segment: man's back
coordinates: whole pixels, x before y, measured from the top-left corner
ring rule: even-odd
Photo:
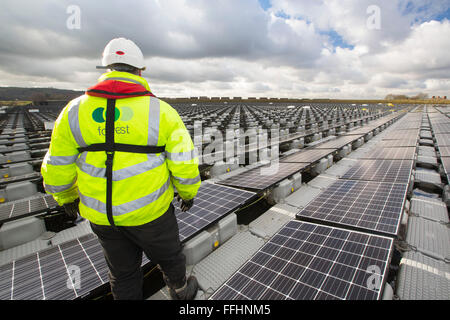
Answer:
[[[99,83],[88,90],[86,94],[70,102],[56,122],[48,157],[41,169],[46,185],[68,186],[74,182],[75,176],[81,202],[80,207],[81,215],[97,225],[109,225],[106,215],[106,191],[105,167],[106,152],[78,152],[78,148],[105,142],[105,127],[107,99],[115,99],[114,138],[115,143],[145,146],[165,146],[165,152],[153,154],[133,153],[116,151],[114,155],[112,201],[114,221],[116,225],[129,226],[144,224],[155,219],[165,212],[173,198],[174,192],[172,184],[176,186],[179,193],[184,199],[190,199],[194,197],[200,185],[200,179],[198,171],[198,161],[195,156],[193,143],[178,113],[169,105],[150,94],[142,95],[144,91],[150,92],[146,81],[141,77],[124,72],[113,71],[102,75]],[[69,166],[76,170],[66,170],[58,176],[48,174],[48,170],[58,169],[58,165],[52,167],[52,159],[78,155],[75,164],[69,162]],[[55,178],[56,183],[48,181],[45,176]]]

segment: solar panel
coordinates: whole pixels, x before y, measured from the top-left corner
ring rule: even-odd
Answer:
[[[202,183],[200,187],[197,195],[194,201],[194,205],[188,212],[183,212],[179,209],[180,205],[176,200],[172,201],[175,207],[175,212],[178,222],[180,237],[180,241],[185,241],[229,213],[235,210],[244,204],[256,195],[255,193],[210,183]]]
[[[450,133],[450,124],[447,120],[447,123],[433,123],[432,125],[434,134],[435,133]]]
[[[391,148],[377,147],[367,154],[362,156],[361,155],[361,159],[390,159],[394,160],[409,159],[414,159],[415,155],[416,147],[411,147]]]
[[[108,270],[101,247],[95,235],[92,233],[71,241],[43,250],[0,267],[0,300],[62,300],[75,299],[108,282]],[[71,283],[70,278],[71,275],[75,281],[79,275],[80,282]]]
[[[419,133],[419,129],[415,129],[413,130],[407,129],[409,130],[398,130],[390,131],[388,136],[383,137],[382,141],[383,140],[402,140],[417,139],[418,133]]]
[[[374,130],[374,129],[379,126],[369,125],[367,125],[360,128],[355,129],[345,133],[343,133],[343,136],[350,136],[359,135],[360,137]]]
[[[413,164],[413,160],[358,160],[340,179],[360,180],[364,180],[384,182],[409,183],[411,173]]]
[[[249,260],[210,297],[214,300],[282,300],[326,300],[330,299],[339,300],[373,300],[380,299],[388,268],[388,263],[392,252],[393,240],[390,238],[314,224],[296,221],[290,221],[276,234]]]
[[[439,147],[439,152],[442,158],[443,157],[450,157],[450,146],[439,146],[438,149]]]
[[[450,133],[446,134],[441,134],[441,133],[439,134],[435,134],[435,137],[438,147],[445,146],[450,146]]]
[[[410,131],[416,130],[418,134],[418,131],[421,125],[421,120],[408,119],[404,118],[404,119],[402,122],[395,125],[395,130],[399,130],[403,131],[405,130]]]
[[[379,143],[378,146],[381,147],[385,148],[390,147],[415,147],[417,144],[417,137],[413,137],[415,138],[406,139],[392,140],[384,140]]]
[[[391,236],[397,235],[406,196],[407,188],[407,184],[378,182],[372,181],[338,180],[320,194],[295,216],[300,219],[310,221],[320,221],[334,225],[348,226],[357,230],[368,231],[384,234]]]
[[[450,157],[441,157],[441,161],[446,175],[449,183],[450,183]]]
[[[27,216],[38,214],[51,209],[58,207],[57,203],[51,195],[45,195],[40,197],[27,200],[22,200],[11,202],[6,203],[0,205],[0,224],[9,221],[21,218]]]
[[[271,165],[266,165],[244,172],[243,173],[218,182],[219,184],[251,189],[258,190],[263,190],[268,188],[307,167],[310,163],[293,163],[275,162]]]
[[[360,135],[355,135],[343,136],[339,137],[336,139],[325,142],[319,145],[315,146],[315,149],[338,149],[362,137],[362,135],[358,134]]]
[[[311,164],[332,153],[336,150],[335,148],[331,148],[321,149],[314,147],[314,149],[311,149],[298,152],[280,159],[280,162],[287,163],[307,163]]]

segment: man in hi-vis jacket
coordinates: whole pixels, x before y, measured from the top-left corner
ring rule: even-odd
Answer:
[[[143,276],[141,269],[143,251],[151,261],[158,264],[173,299],[194,299],[198,286],[195,277],[186,278],[186,258],[182,253],[177,222],[172,203],[175,185],[183,212],[190,209],[201,183],[198,167],[198,161],[190,135],[176,110],[153,95],[146,80],[140,74],[145,68],[143,54],[133,41],[117,37],[108,43],[103,53],[102,67],[109,70],[99,78],[98,83],[87,90],[85,94],[71,101],[62,111],[55,123],[50,146],[41,168],[45,188],[68,213],[76,215],[78,210],[81,216],[89,220],[93,231],[101,243],[108,266],[112,292],[114,299],[142,299]]]

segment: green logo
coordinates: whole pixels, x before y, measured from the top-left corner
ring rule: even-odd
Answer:
[[[120,109],[116,107],[115,110],[115,117],[114,121],[120,120],[121,121],[128,121],[132,119],[134,114],[132,109],[129,107],[124,106],[126,107],[121,107]],[[104,123],[106,118],[106,109],[101,107],[99,107],[93,111],[92,116],[93,120],[98,123]]]

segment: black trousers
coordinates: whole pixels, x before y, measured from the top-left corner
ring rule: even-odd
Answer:
[[[171,204],[168,210],[160,217],[144,225],[129,227],[117,227],[118,230],[110,226],[102,226],[91,223],[91,227],[93,231],[98,237],[103,250],[106,261],[109,268],[109,274],[111,289],[114,299],[119,300],[130,300],[143,299],[143,276],[141,268],[143,251],[153,263],[158,264],[172,285],[179,287],[183,285],[186,271],[186,259],[182,251],[182,247],[179,238],[179,233],[177,221],[174,212],[174,206]]]

